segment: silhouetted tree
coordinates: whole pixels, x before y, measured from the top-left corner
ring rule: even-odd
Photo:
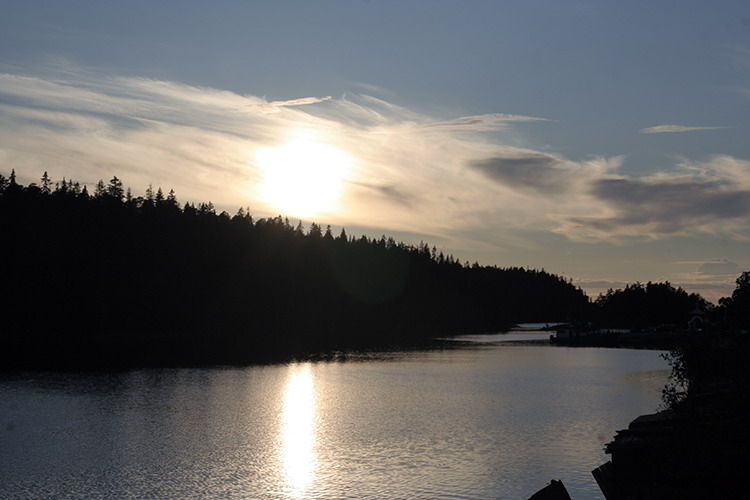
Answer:
[[[309,237],[318,239],[322,237],[322,230],[320,226],[316,223],[312,223],[309,230],[308,235]]]
[[[719,305],[723,310],[723,314],[728,327],[735,330],[750,330],[750,272],[744,271],[736,280],[736,287],[731,296],[732,297],[724,297],[719,300]]]
[[[43,194],[50,194],[51,190],[52,182],[49,177],[47,172],[46,170],[41,178],[41,190]]]
[[[544,271],[462,264],[451,255],[438,257],[426,243],[408,246],[384,235],[377,239],[348,237],[344,228],[334,240],[331,229],[312,222],[306,235],[301,222],[295,227],[282,216],[254,220],[248,210],[240,209],[232,218],[225,211],[217,215],[213,203],[185,203],[181,209],[172,190],[167,197],[149,186],[144,197],[133,197],[116,176],[106,185],[100,180],[91,199],[86,186],[63,179],[50,196],[40,196],[41,188],[0,182],[1,262],[6,263],[5,284],[13,292],[0,313],[1,362],[25,365],[140,363],[168,364],[245,362],[346,347],[409,343],[442,334],[501,330],[517,322],[587,316],[590,305],[584,293],[564,279]]]
[[[108,185],[106,189],[106,194],[113,199],[120,202],[123,201],[125,195],[122,181],[115,176],[113,176]]]
[[[105,185],[104,184],[103,180],[100,179],[95,186],[94,197],[100,199],[104,197],[106,193]]]
[[[175,208],[179,208],[179,204],[177,201],[175,193],[173,189],[170,189],[166,199],[166,203],[167,205]]]
[[[146,201],[149,205],[153,205],[154,203],[154,188],[150,183],[146,189]]]
[[[676,328],[685,328],[691,311],[697,307],[701,307],[705,311],[710,309],[711,305],[697,294],[689,294],[681,288],[675,288],[669,282],[659,283],[649,282],[645,284],[638,282],[619,290],[608,290],[606,294],[601,294],[596,300],[598,320],[603,326],[629,328],[637,330],[657,327],[661,325],[670,325]]]

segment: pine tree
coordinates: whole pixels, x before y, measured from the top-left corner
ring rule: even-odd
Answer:
[[[146,190],[145,194],[145,198],[146,202],[150,205],[153,205],[154,199],[154,193],[153,189],[152,184],[149,184],[148,188]]]
[[[111,197],[120,202],[122,202],[124,197],[124,193],[123,184],[121,180],[120,180],[115,176],[109,181],[109,185],[107,186],[106,193]]]
[[[308,236],[316,239],[321,238],[323,233],[321,228],[319,224],[312,222],[314,223],[311,223],[310,229],[308,233]]]
[[[177,201],[175,193],[173,189],[170,189],[170,190],[166,199],[167,204],[170,206],[174,207],[179,208],[179,204]]]
[[[51,188],[52,182],[49,177],[47,172],[46,170],[41,178],[41,192],[44,194],[50,194],[51,192]]]
[[[215,212],[215,208],[212,202],[209,201],[208,203],[200,203],[198,210],[198,214],[206,216],[207,215],[216,215]]]
[[[95,187],[94,197],[97,198],[103,198],[106,192],[105,187],[103,180],[100,179],[97,183]]]

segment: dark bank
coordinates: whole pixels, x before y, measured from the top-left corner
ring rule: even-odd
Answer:
[[[750,413],[750,375],[747,369],[750,341],[747,334],[709,332],[692,338],[670,354],[669,359],[672,365],[671,383],[665,388],[663,395],[665,409],[657,413],[640,416],[631,422],[627,429],[619,431],[605,449],[612,459],[592,472],[608,500],[649,499],[683,499],[715,498],[718,494],[725,498],[750,498],[746,480],[745,467],[750,433],[747,424]]]
[[[244,208],[232,216],[225,212],[217,213],[211,203],[179,204],[174,193],[148,187],[145,196],[134,197],[118,178],[99,182],[90,195],[86,186],[66,179],[53,183],[45,172],[39,184],[17,185],[14,173],[0,182],[0,230],[3,236],[0,259],[5,265],[6,299],[2,302],[3,342],[2,360],[4,368],[94,368],[256,363],[302,357],[340,349],[418,344],[438,335],[505,330],[515,323],[545,317],[584,317],[590,305],[585,294],[566,279],[542,270],[498,267],[464,263],[423,243],[413,247],[390,238],[349,237],[343,228],[337,236],[313,222],[307,229],[282,217],[256,219]]]

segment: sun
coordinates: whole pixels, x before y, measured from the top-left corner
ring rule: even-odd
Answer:
[[[351,157],[342,150],[303,134],[282,145],[262,148],[256,153],[256,162],[262,173],[260,192],[263,201],[284,215],[308,217],[336,210],[345,176],[351,164]]]

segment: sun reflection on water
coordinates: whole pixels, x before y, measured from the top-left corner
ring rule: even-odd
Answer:
[[[315,397],[313,377],[309,364],[291,369],[287,381],[284,396],[282,420],[282,449],[284,474],[286,485],[292,497],[301,498],[315,479],[316,454],[314,449],[315,445]]]

